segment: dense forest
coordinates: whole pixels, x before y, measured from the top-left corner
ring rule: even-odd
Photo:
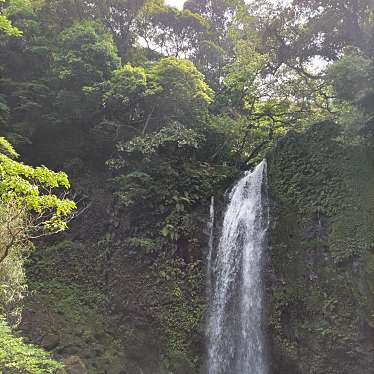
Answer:
[[[204,322],[206,311],[206,260],[208,241],[207,226],[211,197],[215,196],[219,211],[223,209],[225,192],[244,170],[250,170],[266,157],[271,161],[270,180],[274,197],[305,213],[305,205],[311,217],[347,217],[347,206],[363,213],[369,203],[346,202],[339,178],[350,179],[344,172],[350,168],[366,172],[353,147],[373,148],[374,94],[374,2],[370,0],[255,0],[187,0],[181,10],[165,4],[164,0],[0,0],[0,373],[170,373],[179,374],[204,373]],[[331,252],[337,273],[355,259],[371,264],[370,277],[374,277],[374,263],[370,213],[365,213],[365,234],[357,230],[343,238],[365,237],[365,256],[357,250]],[[269,335],[279,333],[282,323],[292,325],[291,303],[298,303],[301,295],[273,292],[276,320],[269,321]],[[303,356],[304,364],[273,367],[273,374],[347,373],[318,366],[318,354],[312,359]],[[304,336],[285,331],[284,350],[292,362],[300,360],[294,349]],[[362,317],[371,340],[374,335],[374,302],[367,301],[368,317]],[[322,179],[317,176],[295,183],[318,165],[326,171]],[[274,248],[286,230],[274,228]],[[295,218],[282,212],[278,205],[279,219],[289,222]],[[324,342],[309,349],[322,355]],[[331,299],[322,310],[333,310],[335,301]],[[330,339],[332,330],[326,327],[322,336]],[[365,193],[356,186],[351,196]],[[353,363],[345,368],[359,373]],[[328,344],[344,339],[335,336]],[[361,217],[353,217],[350,222],[360,222]],[[373,295],[374,282],[369,287]]]

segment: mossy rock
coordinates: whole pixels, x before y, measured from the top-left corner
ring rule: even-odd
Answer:
[[[164,362],[161,370],[161,374],[198,374],[193,364],[189,359],[185,353],[181,352],[174,352],[169,355],[168,359]]]
[[[86,366],[79,356],[69,356],[63,360],[64,368],[65,369],[60,370],[58,374],[87,374],[89,373],[86,367]]]
[[[347,374],[351,373],[370,374],[374,365],[374,347],[370,326],[373,311],[372,274],[371,266],[374,237],[374,153],[372,145],[348,141],[340,127],[331,123],[323,123],[312,127],[303,134],[291,133],[282,140],[268,157],[269,171],[269,186],[272,203],[271,260],[268,282],[270,304],[269,313],[269,333],[273,358],[272,372],[276,374]]]

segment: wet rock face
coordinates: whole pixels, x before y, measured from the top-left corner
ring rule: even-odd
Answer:
[[[269,185],[272,204],[271,246],[267,287],[269,298],[269,330],[273,374],[370,374],[374,365],[374,340],[371,326],[374,316],[374,255],[373,248],[374,236],[374,153],[371,146],[348,141],[335,125],[325,123],[316,126],[303,135],[291,134],[283,140],[269,157]]]

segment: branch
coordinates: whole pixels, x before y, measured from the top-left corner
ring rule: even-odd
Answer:
[[[255,146],[255,147],[245,161],[245,164],[248,164],[250,160],[254,157],[258,155],[258,154],[262,149],[263,147],[273,140],[273,130],[274,129],[270,128],[268,138],[262,141],[262,142]]]
[[[148,127],[150,121],[155,109],[156,105],[153,106],[151,111],[147,117],[145,124],[143,128],[142,133],[144,135]]]

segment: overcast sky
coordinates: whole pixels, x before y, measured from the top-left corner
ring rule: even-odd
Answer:
[[[186,0],[165,0],[165,3],[168,5],[173,6],[179,9],[182,9],[183,5]],[[274,3],[288,3],[291,1],[289,0],[273,0]],[[249,1],[251,0],[247,0]]]
[[[182,9],[183,5],[185,1],[186,0],[165,0],[165,3],[168,5],[176,7],[180,9]]]

